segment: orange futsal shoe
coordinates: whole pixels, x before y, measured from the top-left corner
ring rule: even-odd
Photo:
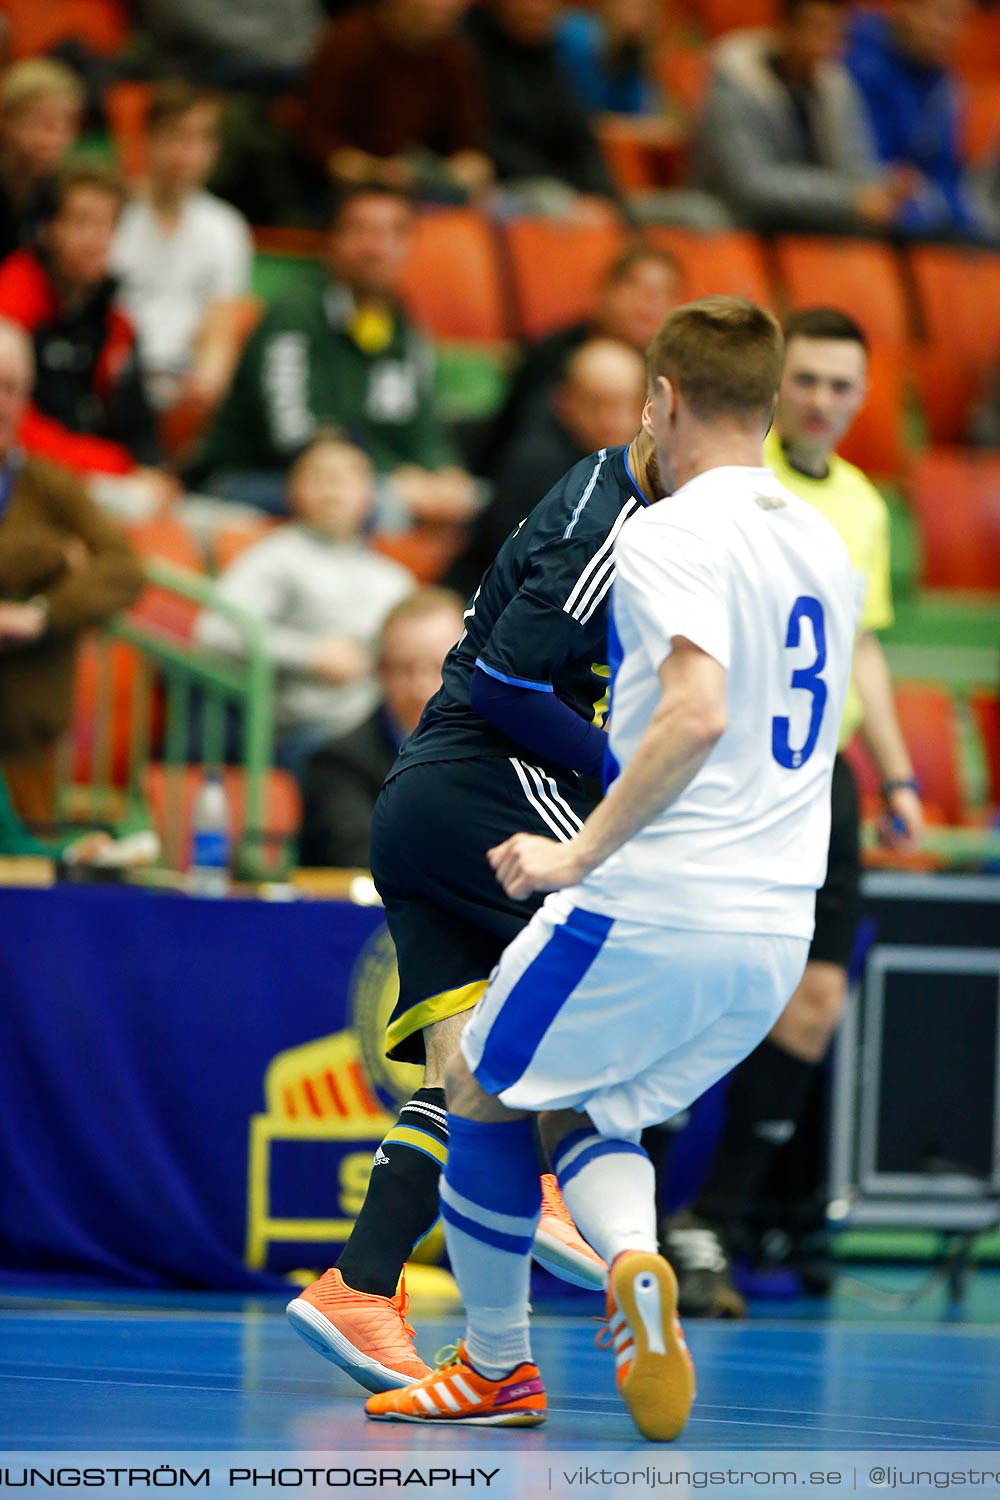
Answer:
[[[542,1175],[542,1210],[532,1249],[532,1257],[542,1266],[566,1282],[590,1289],[603,1290],[607,1283],[607,1267],[605,1262],[580,1234],[564,1202],[555,1175]]]
[[[546,1397],[537,1366],[529,1362],[522,1363],[500,1381],[493,1381],[481,1375],[468,1363],[464,1342],[440,1352],[438,1367],[414,1384],[369,1398],[365,1405],[366,1414],[374,1420],[441,1424],[526,1427],[540,1425],[546,1420]]]
[[[391,1298],[355,1291],[345,1283],[338,1269],[329,1270],[288,1304],[285,1312],[293,1328],[322,1356],[339,1366],[369,1391],[387,1391],[419,1380],[432,1372],[415,1351],[414,1330],[406,1320],[408,1301],[405,1291],[405,1273],[398,1294]]]
[[[652,1441],[673,1441],[683,1432],[695,1394],[695,1370],[676,1311],[677,1281],[669,1264],[660,1255],[629,1250],[617,1256],[611,1267],[607,1295],[608,1324],[597,1336],[598,1347],[614,1347],[617,1386],[641,1435]]]

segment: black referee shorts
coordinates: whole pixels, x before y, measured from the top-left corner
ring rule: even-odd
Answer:
[[[401,992],[387,1029],[386,1052],[390,1058],[421,1063],[425,1060],[422,1030],[428,1024],[474,1007],[505,947],[521,931],[544,898],[513,901],[505,895],[486,859],[486,851],[519,831],[566,839],[572,836],[592,807],[579,780],[511,758],[492,756],[412,765],[385,783],[374,808],[370,839],[370,862],[396,952]]]
[[[860,892],[859,807],[856,785],[848,762],[839,754],[835,761],[832,783],[832,809],[829,860],[826,881],[817,893],[815,931],[809,953],[809,960],[830,962],[846,969],[850,959],[858,920]]]

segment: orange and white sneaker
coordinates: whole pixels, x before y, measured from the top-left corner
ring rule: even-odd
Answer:
[[[432,1372],[416,1352],[413,1327],[406,1320],[408,1301],[405,1290],[405,1274],[398,1293],[392,1298],[359,1292],[346,1285],[338,1269],[332,1268],[288,1304],[285,1312],[293,1328],[322,1356],[339,1366],[369,1391],[387,1391],[419,1380]]]
[[[652,1441],[673,1441],[683,1432],[695,1395],[695,1370],[676,1311],[677,1283],[671,1267],[660,1255],[630,1250],[617,1256],[611,1265],[607,1295],[607,1325],[597,1336],[598,1347],[614,1347],[617,1386],[641,1435]]]
[[[564,1202],[555,1175],[542,1175],[542,1210],[532,1249],[532,1257],[541,1265],[564,1281],[587,1289],[603,1290],[607,1283],[607,1267],[605,1262],[580,1234]]]
[[[422,1422],[439,1424],[525,1427],[540,1425],[546,1420],[546,1397],[537,1365],[525,1361],[501,1380],[495,1381],[482,1376],[468,1362],[463,1342],[439,1352],[439,1366],[415,1384],[369,1398],[365,1405],[366,1414],[375,1421]]]

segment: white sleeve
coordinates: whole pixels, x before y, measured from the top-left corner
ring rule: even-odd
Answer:
[[[214,298],[221,300],[232,300],[246,295],[249,291],[253,259],[253,244],[249,229],[242,217],[235,213],[220,223],[219,252],[212,292]]]
[[[684,636],[728,669],[730,661],[730,626],[725,584],[719,553],[708,537],[676,523],[625,527],[616,544],[616,588],[635,625],[655,670],[671,654],[673,637]]]

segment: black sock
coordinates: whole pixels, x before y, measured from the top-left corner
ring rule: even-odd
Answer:
[[[355,1290],[390,1297],[395,1293],[400,1272],[417,1242],[429,1232],[439,1216],[439,1178],[447,1153],[448,1134],[444,1088],[422,1088],[402,1108],[399,1118],[377,1151],[364,1203],[337,1266],[346,1283]]]
[[[742,1224],[778,1148],[792,1138],[806,1104],[809,1088],[817,1065],[795,1057],[767,1039],[735,1071],[727,1094],[725,1123],[722,1136],[694,1208],[695,1214],[732,1229]]]

